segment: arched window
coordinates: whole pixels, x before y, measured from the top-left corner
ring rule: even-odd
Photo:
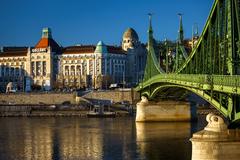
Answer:
[[[81,66],[79,65],[78,64],[77,69],[76,71],[77,75],[81,75]]]
[[[69,66],[65,66],[65,75],[69,75]]]
[[[75,66],[71,66],[71,75],[75,75]]]

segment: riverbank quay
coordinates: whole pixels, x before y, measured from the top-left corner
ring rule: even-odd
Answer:
[[[138,101],[140,97],[138,93],[132,90],[128,91],[114,90],[100,90],[102,91],[88,90],[90,91],[68,92],[33,92],[25,93],[21,92],[11,93],[0,93],[0,104],[19,104],[34,105],[39,104],[39,105],[60,104],[67,103],[74,104],[78,104],[84,101],[84,100],[88,100],[92,102],[99,101],[107,101],[116,103],[124,101],[128,101],[131,105]]]
[[[87,117],[87,114],[89,111],[90,106],[70,105],[0,105],[0,117],[55,117],[60,116],[65,117],[72,116],[83,117]],[[120,117],[131,116],[131,114],[127,111],[115,109],[113,109],[110,107],[111,110],[115,112],[116,112],[116,117]]]
[[[19,116],[73,116],[86,117],[90,109],[93,105],[100,104],[105,106],[105,110],[109,110],[116,112],[116,117],[127,116],[134,114],[133,109],[129,110],[129,107],[122,107],[116,104],[125,101],[129,102],[128,100],[132,99],[131,96],[130,91],[128,92],[117,91],[105,91],[96,92],[98,91],[90,92],[85,93],[86,98],[82,95],[78,95],[77,92],[67,93],[45,92],[18,93],[0,94],[0,117]],[[125,95],[122,100],[121,95]],[[113,95],[112,98],[108,95]],[[115,97],[114,99],[114,95],[115,95],[119,95]]]

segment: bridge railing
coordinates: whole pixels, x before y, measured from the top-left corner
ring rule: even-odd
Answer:
[[[227,75],[215,75],[213,79],[213,83],[215,84],[229,86],[240,86],[240,75],[231,75],[233,76]]]
[[[157,81],[162,80],[166,80],[166,81],[170,80],[174,80],[190,82],[204,84],[214,85],[231,86],[235,86],[240,87],[240,75],[207,75],[189,74],[162,74],[160,75],[159,75],[152,77],[152,80]]]

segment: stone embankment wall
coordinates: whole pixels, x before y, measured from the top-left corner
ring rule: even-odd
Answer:
[[[22,117],[31,117],[38,116],[36,117],[49,116],[73,116],[86,117],[89,109],[85,107],[77,106],[67,106],[67,108],[64,106],[46,105],[0,105],[0,117],[17,117],[15,116]]]
[[[114,102],[129,101],[130,103],[134,103],[134,104],[138,102],[140,100],[140,96],[139,93],[138,93],[134,91],[119,91],[112,90],[108,91],[94,91],[87,94],[83,96],[83,98],[92,99],[108,100],[112,100]]]
[[[54,117],[65,116],[70,116],[87,117],[87,113],[89,112],[89,107],[85,106],[75,105],[66,106],[62,105],[0,105],[0,117],[45,117],[49,116]],[[113,110],[116,114],[117,117],[120,117],[131,116],[131,113],[126,111],[118,110]]]
[[[14,93],[10,94],[0,94],[0,117],[13,116],[75,116],[86,117],[88,110],[89,112],[89,107],[90,103],[84,98],[80,97],[76,97],[76,93]],[[132,102],[137,96],[137,94],[130,91],[119,92],[115,91],[114,92],[110,91],[104,92],[97,92],[89,93],[85,96],[89,98],[89,99],[106,100],[117,102],[122,101],[127,101]],[[121,112],[116,111],[117,116],[122,116],[126,114]]]
[[[35,104],[33,105],[40,104],[42,105],[47,104],[45,105],[54,104],[61,104],[65,102],[69,102],[72,104],[76,104],[76,94],[74,93],[12,93],[10,94],[0,94],[0,104],[25,104],[30,105]],[[82,97],[85,98],[99,100],[109,100],[115,102],[128,101],[135,104],[139,99],[139,93],[132,91],[92,91]]]
[[[0,104],[61,104],[65,102],[69,102],[73,104],[75,104],[76,100],[75,99],[75,95],[72,93],[66,93],[68,94],[62,93],[13,93],[11,94],[0,94]]]

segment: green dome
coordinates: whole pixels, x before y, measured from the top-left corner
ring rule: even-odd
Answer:
[[[94,53],[107,53],[108,51],[107,50],[107,46],[101,41],[99,41],[97,45]]]

